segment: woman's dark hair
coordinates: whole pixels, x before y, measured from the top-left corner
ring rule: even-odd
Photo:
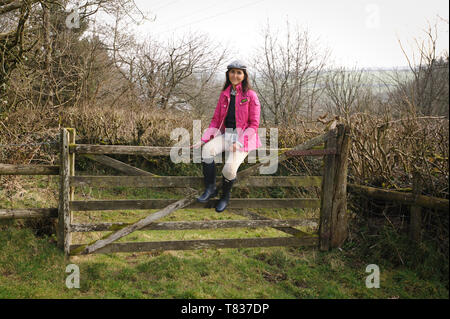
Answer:
[[[251,85],[250,84],[249,77],[247,71],[244,69],[241,70],[244,72],[244,79],[242,83],[242,89],[245,93],[252,89]],[[226,75],[226,80],[223,88],[222,91],[226,90],[229,85],[231,85],[231,81],[229,79],[229,74],[230,70],[227,70]]]

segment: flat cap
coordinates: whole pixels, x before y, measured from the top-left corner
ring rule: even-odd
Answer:
[[[239,60],[236,60],[234,61],[227,66],[227,69],[233,69],[233,68],[237,69],[241,69],[245,70],[247,67],[245,63]]]

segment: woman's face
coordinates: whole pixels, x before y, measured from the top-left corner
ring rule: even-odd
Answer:
[[[239,69],[231,69],[229,72],[229,79],[231,83],[235,86],[241,83],[244,79],[245,75],[243,70]]]

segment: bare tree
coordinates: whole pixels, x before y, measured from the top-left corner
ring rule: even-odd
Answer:
[[[195,102],[212,80],[218,68],[223,62],[227,55],[227,50],[219,51],[219,46],[212,43],[209,38],[203,35],[196,35],[190,34],[179,40],[172,40],[166,45],[159,48],[154,45],[152,52],[145,52],[144,59],[150,63],[141,63],[143,75],[150,90],[151,94],[150,98],[158,98],[157,105],[163,109],[171,108],[180,104],[189,104]],[[152,58],[151,53],[156,53]]]
[[[6,92],[11,72],[23,58],[23,54],[29,50],[26,46],[24,38],[24,32],[28,18],[32,9],[32,5],[38,1],[36,0],[22,1],[4,0],[0,0],[0,17],[3,17],[0,21],[4,21],[1,27],[3,31],[0,35],[0,97]]]
[[[9,108],[14,107],[23,102],[29,106],[33,105],[52,108],[56,108],[60,106],[78,103],[90,90],[88,89],[94,58],[93,52],[100,53],[98,41],[90,45],[88,40],[83,40],[82,37],[88,27],[90,17],[100,10],[109,13],[118,8],[126,11],[130,17],[133,13],[133,9],[137,10],[133,0],[86,0],[82,1],[68,0],[43,0],[39,1],[29,0],[0,0],[0,99],[2,103],[6,102]],[[77,5],[79,16],[80,28],[69,29],[66,22],[69,13],[65,10]],[[14,83],[9,80],[14,77]]]
[[[184,108],[195,109],[196,113],[202,113],[201,109],[205,99],[205,93],[211,85],[215,86],[215,75],[219,67],[227,56],[227,50],[222,50],[218,45],[213,43],[207,36],[190,34],[186,35],[180,39],[170,39],[166,45],[153,39],[149,39],[143,43],[134,42],[127,44],[130,38],[121,36],[117,30],[114,42],[112,47],[114,60],[117,67],[121,72],[124,78],[132,86],[145,104],[163,109],[175,108],[180,109]]]
[[[255,72],[253,83],[258,92],[262,105],[262,112],[263,120],[272,119],[275,124],[292,122],[299,115],[307,116],[312,119],[314,107],[321,92],[319,80],[329,54],[327,50],[320,53],[316,45],[311,39],[307,31],[301,31],[298,26],[292,31],[288,21],[284,39],[272,32],[268,23],[263,32],[264,46],[259,49],[253,61]]]
[[[425,32],[425,39],[420,40],[414,39],[415,47],[413,52],[409,56],[400,40],[400,47],[407,61],[409,68],[409,72],[407,77],[403,76],[398,71],[391,77],[395,85],[395,89],[390,91],[390,96],[391,100],[397,107],[401,111],[407,110],[413,113],[417,113],[428,116],[437,115],[442,115],[448,118],[449,98],[449,59],[448,50],[439,55],[436,51],[437,43],[437,22],[433,26],[429,25]]]
[[[354,68],[349,70],[342,67],[337,69],[328,71],[324,78],[325,84],[326,100],[325,104],[328,112],[342,117],[348,122],[351,114],[357,111],[362,111],[358,108],[362,106],[358,101],[363,95],[363,70]]]

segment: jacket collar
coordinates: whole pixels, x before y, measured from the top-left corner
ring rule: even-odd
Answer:
[[[232,86],[231,84],[225,89],[224,93],[226,97],[230,98],[230,94]],[[242,93],[242,83],[241,83],[236,86],[236,92],[238,93]]]

